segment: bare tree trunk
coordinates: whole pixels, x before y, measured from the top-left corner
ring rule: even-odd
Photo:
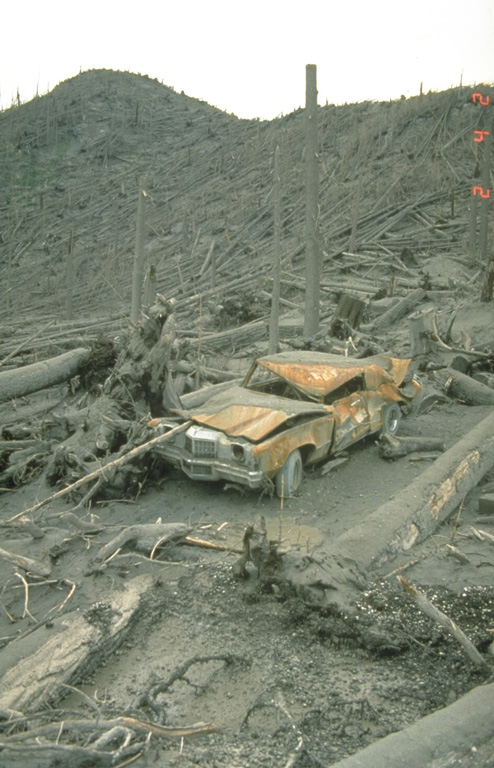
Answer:
[[[491,257],[488,263],[486,268],[485,279],[483,285],[481,296],[481,301],[484,302],[492,301],[493,297],[494,283],[494,249],[491,252]]]
[[[488,259],[488,222],[490,197],[484,197],[481,202],[480,221],[480,258],[482,262],[486,263]],[[490,132],[484,136],[482,144],[484,152],[482,167],[482,184],[483,190],[488,190],[490,186],[490,167],[491,145],[491,136]]]
[[[366,516],[361,523],[331,542],[331,546],[341,557],[348,553],[362,569],[377,568],[385,562],[409,549],[415,543],[425,540],[458,506],[467,494],[494,465],[494,413],[491,413],[441,456],[427,469],[394,497]]]
[[[475,259],[476,257],[477,229],[477,212],[478,206],[477,197],[472,194],[471,197],[470,220],[470,229],[469,244],[468,249],[470,258]]]
[[[308,337],[315,335],[319,329],[319,307],[320,275],[321,265],[318,232],[318,207],[319,203],[317,141],[318,136],[317,121],[317,85],[316,81],[317,71],[315,65],[309,64],[306,68],[306,285],[305,308],[304,335]]]
[[[281,197],[279,167],[279,146],[277,146],[274,155],[274,246],[273,269],[273,280],[271,306],[271,313],[269,331],[269,353],[273,354],[278,351],[279,337],[279,316],[280,282],[280,260],[281,262],[280,247],[281,213]]]
[[[69,235],[67,262],[67,285],[66,308],[66,318],[69,320],[73,319],[73,278],[74,274],[73,263],[73,231],[71,227]]]
[[[144,277],[144,201],[146,194],[140,182],[139,186],[138,201],[136,223],[136,239],[132,289],[131,322],[137,323],[140,317],[141,305],[141,294]]]
[[[148,265],[144,281],[143,296],[143,302],[144,308],[148,308],[155,304],[157,280],[156,267],[153,265]]]

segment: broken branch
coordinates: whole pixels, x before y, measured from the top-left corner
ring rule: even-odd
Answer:
[[[397,579],[408,594],[412,596],[417,606],[423,613],[431,618],[448,631],[462,646],[471,660],[477,665],[481,667],[486,667],[487,665],[481,655],[473,644],[460,628],[455,623],[455,622],[433,605],[424,594],[402,576],[398,574]]]

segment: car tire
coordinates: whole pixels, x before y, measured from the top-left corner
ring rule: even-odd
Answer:
[[[382,421],[381,432],[382,434],[395,435],[398,431],[401,419],[401,411],[399,407],[395,402],[384,406],[382,413]]]
[[[300,487],[302,480],[302,460],[300,452],[297,448],[288,457],[283,467],[276,475],[276,490],[278,497],[285,498],[295,496]]]

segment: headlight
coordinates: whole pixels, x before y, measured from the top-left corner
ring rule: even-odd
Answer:
[[[240,462],[244,462],[245,460],[245,455],[244,448],[241,444],[235,443],[233,443],[231,447],[232,451],[232,455],[234,459]]]

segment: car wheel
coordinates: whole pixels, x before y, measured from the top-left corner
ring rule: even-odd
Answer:
[[[399,407],[396,403],[392,403],[385,406],[382,411],[382,419],[381,434],[387,434],[394,435],[397,433],[401,419],[401,412]]]
[[[302,481],[302,460],[300,452],[297,448],[290,454],[281,470],[276,474],[276,490],[278,497],[285,498],[293,496],[297,493]]]

